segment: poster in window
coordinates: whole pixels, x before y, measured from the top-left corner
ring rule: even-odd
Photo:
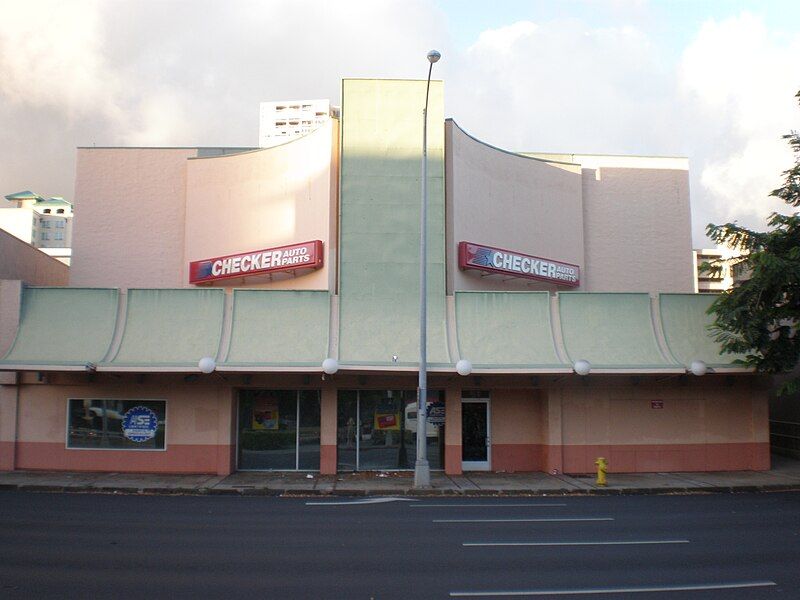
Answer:
[[[279,413],[277,400],[269,399],[256,399],[253,405],[252,429],[257,430],[277,430],[279,427]]]

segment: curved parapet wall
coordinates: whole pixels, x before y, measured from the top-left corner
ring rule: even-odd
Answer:
[[[225,295],[222,289],[136,289],[128,291],[127,315],[120,347],[112,361],[101,366],[104,370],[148,368],[170,370],[196,369],[199,360],[204,357],[216,357],[221,341]]]
[[[236,290],[231,295],[220,289],[134,289],[123,295],[113,289],[53,288],[24,288],[19,330],[10,353],[0,362],[0,371],[63,371],[78,370],[197,373],[199,358],[215,357],[220,371],[289,371],[320,372],[323,359],[338,356],[342,368],[350,370],[380,368],[388,372],[411,370],[404,362],[350,359],[337,341],[336,305],[327,291]],[[664,294],[657,300],[644,293],[599,293],[565,292],[553,297],[545,292],[457,292],[445,335],[453,342],[453,357],[428,363],[436,370],[453,372],[458,359],[468,359],[478,373],[571,373],[575,360],[589,360],[592,374],[685,373],[694,360],[701,360],[718,373],[743,373],[751,370],[733,363],[734,355],[720,355],[719,348],[706,329],[712,318],[705,313],[713,297],[690,294]],[[364,341],[379,359],[377,343],[400,344],[406,341],[385,342],[396,329],[395,304],[371,319],[371,336]]]
[[[667,359],[660,350],[656,335],[649,294],[631,293],[567,293],[559,293],[559,311],[564,344],[570,361],[588,360],[593,371],[606,369],[628,371],[670,368],[676,369],[678,365]]]
[[[284,274],[254,278],[236,278],[223,280],[220,284],[229,286],[266,287],[273,289],[329,289],[335,262],[335,252],[337,120],[329,120],[326,124],[305,136],[275,147],[229,155],[204,158],[200,157],[187,161],[185,260],[182,285],[189,284],[189,262],[319,240],[323,242],[324,262],[320,269],[294,277]]]
[[[457,334],[459,357],[470,360],[475,367],[492,369],[505,368],[518,368],[551,371],[555,369],[569,367],[560,360],[557,354],[552,333],[549,294],[545,292],[458,292],[455,297]]]
[[[23,292],[18,333],[11,349],[2,361],[4,368],[31,367],[43,370],[53,369],[68,370],[73,367],[83,370],[87,364],[101,362],[110,348],[117,318],[119,290],[113,289],[52,288],[25,288]]]
[[[447,148],[446,162],[447,176],[447,212],[448,289],[453,291],[470,290],[559,290],[554,284],[497,276],[487,277],[461,271],[457,267],[457,243],[466,241],[584,267],[582,187],[580,167],[576,165],[549,162],[504,151],[479,141],[465,132],[451,119],[446,124]]]
[[[295,291],[235,290],[233,294],[233,309],[230,346],[227,357],[220,366],[243,370],[264,366],[304,366],[319,369],[328,352],[330,295],[323,291]]]
[[[688,368],[693,361],[704,361],[709,367],[728,367],[735,366],[734,360],[744,358],[744,355],[728,354],[721,354],[719,345],[713,338],[707,327],[714,323],[714,318],[706,312],[717,296],[710,294],[661,294],[659,298],[660,313],[666,342],[670,352],[677,361]]]

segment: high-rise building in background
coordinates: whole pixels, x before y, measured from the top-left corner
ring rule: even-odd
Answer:
[[[747,271],[743,266],[733,264],[738,253],[725,248],[716,248],[712,249],[693,249],[693,259],[695,275],[695,292],[702,293],[720,293],[731,289],[743,280],[748,278]],[[703,270],[702,266],[707,263],[720,269],[713,271]]]
[[[14,194],[6,195],[7,205],[0,207],[0,228],[69,266],[71,258],[73,205],[61,197],[45,198],[30,191],[23,191]]]
[[[266,148],[278,145],[306,134],[316,129],[327,121],[332,113],[330,101],[326,99],[317,99],[315,100],[302,100],[263,102],[260,105],[259,147]],[[338,111],[334,106],[333,111]]]

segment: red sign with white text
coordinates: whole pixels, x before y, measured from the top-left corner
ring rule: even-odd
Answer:
[[[580,266],[568,263],[529,255],[518,252],[467,242],[459,242],[459,267],[463,270],[476,270],[494,274],[498,274],[516,277],[534,279],[553,283],[557,285],[576,287],[580,285]]]
[[[190,262],[189,282],[195,284],[210,282],[224,279],[273,274],[273,273],[297,270],[311,270],[319,268],[323,265],[323,250],[322,241],[316,240],[297,244],[266,249]]]

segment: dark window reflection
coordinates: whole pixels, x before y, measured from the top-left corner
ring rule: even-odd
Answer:
[[[364,390],[360,391],[340,391],[338,399],[337,440],[338,470],[402,470],[413,469],[416,459],[417,404],[415,391],[401,390]],[[432,469],[441,469],[443,462],[444,440],[444,424],[427,423],[428,460]],[[434,401],[443,401],[443,392],[429,392],[429,404]]]
[[[161,450],[165,449],[166,425],[166,400],[70,399],[68,405],[68,427],[67,440],[69,448],[99,448],[137,450]]]
[[[315,390],[300,391],[298,450],[298,461],[300,470],[319,470],[320,466],[320,393]]]
[[[338,395],[337,410],[337,471],[354,471],[358,468],[356,464],[357,428],[358,416],[357,391],[340,391]]]
[[[318,391],[274,390],[245,390],[240,393],[239,406],[239,468],[245,470],[319,470],[320,419],[320,400]]]

